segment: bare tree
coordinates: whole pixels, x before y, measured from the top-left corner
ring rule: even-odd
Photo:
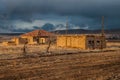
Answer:
[[[47,50],[46,48],[46,53],[49,53],[50,51],[51,44],[55,42],[55,36],[49,36],[48,45]]]
[[[48,46],[46,52],[47,53],[49,53],[49,50],[51,46],[52,41],[50,40],[49,39]]]
[[[23,47],[23,56],[26,56],[27,50],[27,46],[28,42],[26,41]]]

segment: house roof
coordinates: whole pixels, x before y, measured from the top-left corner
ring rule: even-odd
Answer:
[[[54,34],[46,31],[44,30],[34,30],[34,31],[23,34],[20,36],[53,36]]]

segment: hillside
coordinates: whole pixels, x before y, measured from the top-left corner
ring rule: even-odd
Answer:
[[[100,34],[101,32],[101,30],[91,30],[77,29],[72,29],[67,31],[69,35],[70,34]],[[120,29],[112,29],[114,30],[110,29],[108,30],[106,30],[104,31],[106,35],[107,39],[120,39]],[[54,33],[61,34],[66,34],[66,30],[56,30],[58,31],[53,31]]]
[[[68,34],[97,34],[101,33],[101,30],[92,30],[78,29],[70,29],[69,31],[68,29]],[[109,30],[105,30],[105,33],[108,34],[120,34],[120,29],[112,29],[114,30],[110,29]],[[61,34],[65,34],[66,30],[55,30],[57,31],[53,31],[53,32]]]
[[[100,34],[101,32],[101,30],[92,30],[78,29],[70,29],[69,31],[68,29],[68,34]],[[114,30],[110,29],[109,30],[105,30],[105,32],[107,39],[120,39],[120,29],[112,29]],[[22,34],[24,33],[18,33],[20,32],[16,33],[18,32],[14,33],[15,32],[11,33],[13,32],[9,33],[0,33],[1,36],[7,36],[5,35],[10,36],[18,36]],[[52,31],[53,33],[58,34],[66,34],[66,30],[55,30],[57,31]]]

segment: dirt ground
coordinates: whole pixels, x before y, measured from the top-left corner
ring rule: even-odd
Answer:
[[[21,45],[9,46],[3,46],[0,42],[0,54],[15,54],[13,53],[19,54],[23,53],[23,46],[25,45]],[[82,50],[74,48],[66,48],[58,47],[54,44],[55,45],[51,45],[50,50],[49,48],[50,52],[60,53],[63,52],[74,52],[87,51],[91,51],[89,50]],[[46,50],[48,46],[49,45],[28,45],[26,49],[27,53],[33,53],[37,52],[41,53],[42,52],[46,52]],[[103,50],[119,50],[120,48],[120,42],[107,42],[107,48]]]
[[[0,80],[120,80],[120,43],[113,43],[109,42],[111,43],[107,43],[107,48],[102,51],[100,50],[93,50],[95,51],[74,49],[59,48],[55,45],[50,47],[50,53],[45,53],[46,49],[48,45],[36,46],[28,46],[26,56],[23,56],[23,50],[22,52],[23,45],[15,46],[4,46],[0,45]]]
[[[120,50],[116,50],[118,51],[105,52],[93,53],[78,53],[61,55],[43,56],[29,57],[25,57],[9,59],[1,59],[0,62],[0,80],[120,80]]]

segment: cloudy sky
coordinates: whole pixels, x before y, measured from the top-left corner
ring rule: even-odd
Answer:
[[[17,31],[22,31],[34,29],[44,29],[51,28],[48,30],[52,30],[65,29],[66,17],[68,16],[69,29],[100,29],[101,27],[101,17],[104,16],[105,18],[105,28],[108,29],[116,29],[120,28],[120,0],[0,0],[0,32]]]

